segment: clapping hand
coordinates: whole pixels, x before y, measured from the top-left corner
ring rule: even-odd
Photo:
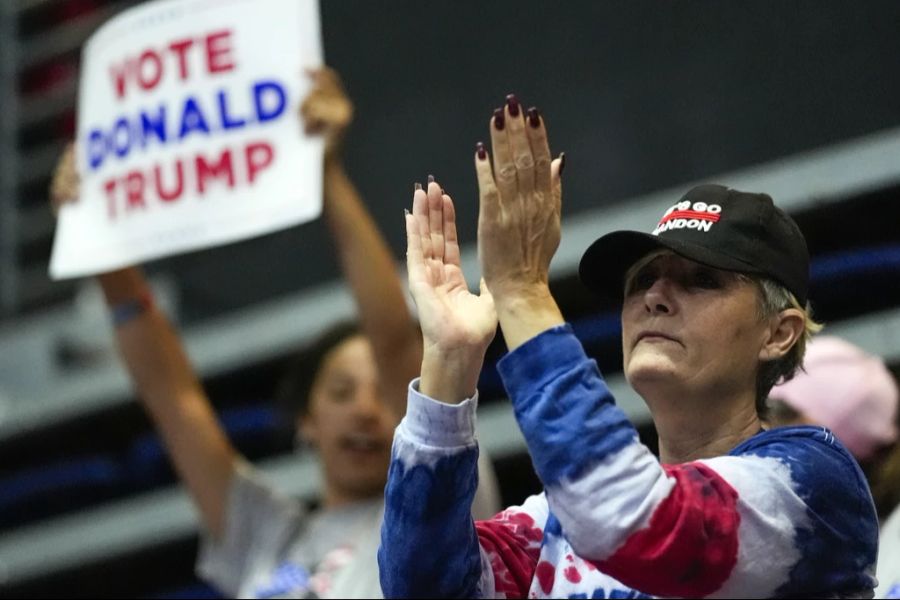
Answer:
[[[417,188],[414,193],[412,213],[406,213],[407,249],[407,264],[410,290],[417,306],[423,334],[424,348],[421,389],[424,394],[444,402],[455,403],[473,395],[486,349],[495,335],[497,319],[491,294],[482,282],[480,295],[469,292],[461,267],[453,201],[431,177],[426,189]]]
[[[491,119],[490,130],[493,153],[493,169],[487,151],[481,143],[476,147],[475,161],[480,197],[478,236],[479,256],[484,277],[495,298],[500,324],[510,350],[544,330],[562,323],[563,319],[549,291],[549,266],[560,242],[561,181],[560,175],[564,166],[564,154],[552,161],[544,121],[536,107],[524,111],[516,98],[510,95],[504,108],[496,109]]]

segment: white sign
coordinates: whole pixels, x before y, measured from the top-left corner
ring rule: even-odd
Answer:
[[[157,0],[122,13],[101,27],[86,44],[82,57],[76,151],[81,183],[80,198],[60,211],[50,267],[52,278],[61,278],[93,274],[152,259],[257,236],[316,218],[321,213],[322,140],[303,136],[297,108],[311,85],[303,69],[322,65],[318,0]]]

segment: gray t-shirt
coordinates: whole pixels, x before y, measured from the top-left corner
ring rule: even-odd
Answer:
[[[242,461],[238,465],[230,487],[223,538],[217,541],[207,534],[203,535],[196,568],[199,576],[228,596],[246,598],[377,598],[382,597],[376,558],[384,506],[383,497],[335,509],[310,511],[297,499],[279,492],[263,478],[257,469]],[[499,502],[496,480],[489,460],[484,455],[479,462],[480,478],[473,513],[476,518],[489,518],[498,510]]]
[[[879,553],[876,574],[879,584],[875,591],[875,598],[900,598],[900,506],[897,506],[881,528],[880,535]]]

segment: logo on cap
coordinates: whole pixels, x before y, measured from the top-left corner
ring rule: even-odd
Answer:
[[[672,206],[666,211],[656,227],[652,232],[652,235],[658,235],[663,232],[678,229],[693,229],[703,232],[708,232],[715,223],[719,221],[722,208],[719,204],[707,204],[703,202],[696,202],[692,204],[690,201],[684,200]]]

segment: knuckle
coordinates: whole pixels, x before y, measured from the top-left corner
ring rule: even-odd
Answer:
[[[509,164],[500,168],[497,173],[497,179],[505,183],[515,181],[517,169],[516,165]]]
[[[533,156],[530,154],[523,153],[516,156],[515,159],[515,165],[517,170],[526,170],[534,168],[535,164]]]

